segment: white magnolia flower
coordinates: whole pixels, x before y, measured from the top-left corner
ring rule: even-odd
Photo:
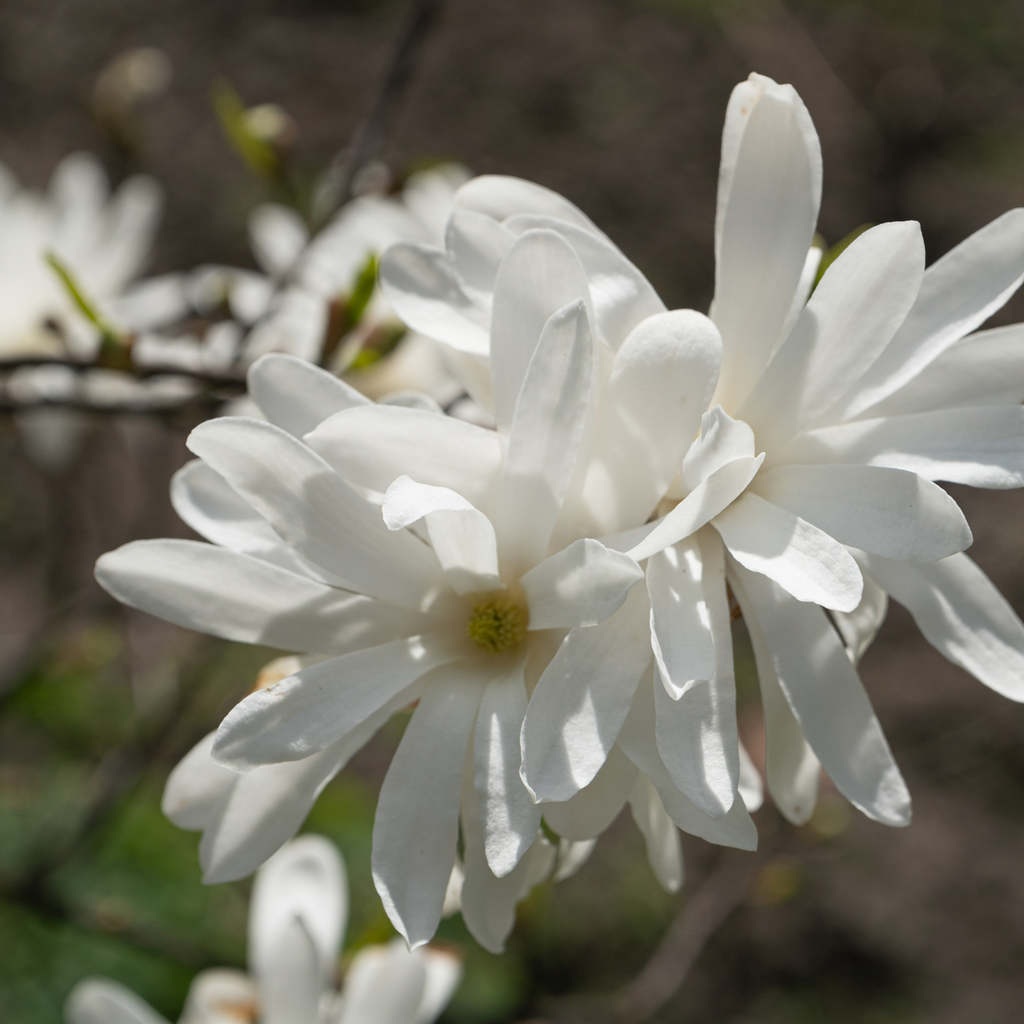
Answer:
[[[1020,361],[1021,325],[966,337],[1006,301],[1024,278],[1024,211],[1013,211],[981,230],[926,271],[918,225],[883,224],[858,237],[829,268],[808,301],[821,253],[811,246],[821,193],[821,156],[811,119],[793,89],[756,75],[733,91],[725,125],[716,232],[717,285],[711,316],[721,333],[724,354],[712,404],[684,458],[662,518],[612,544],[645,559],[659,678],[653,687],[659,753],[679,786],[695,765],[666,724],[672,711],[722,669],[720,644],[728,637],[727,583],[739,602],[755,648],[766,718],[768,784],[782,812],[794,822],[806,821],[814,807],[820,763],[850,802],[879,821],[907,824],[911,801],[854,666],[884,617],[888,592],[907,605],[929,640],[944,654],[1011,699],[1024,700],[1024,625],[966,554],[972,535],[958,507],[934,480],[1003,488],[1024,484],[1024,362]],[[544,189],[511,179],[481,178],[460,189],[443,251],[420,246],[396,247],[381,265],[384,290],[395,309],[415,328],[486,361],[497,262],[523,228],[543,225],[569,241],[580,255],[594,288],[614,310],[645,289],[610,265],[606,238],[575,207]],[[652,697],[641,687],[631,716]]]
[[[68,354],[91,358],[98,344],[98,334],[77,309],[69,293],[45,259],[47,252],[59,258],[101,310],[107,310],[137,276],[148,259],[161,208],[161,192],[153,179],[139,175],[126,180],[112,196],[102,164],[90,154],[77,153],[65,158],[55,171],[45,196],[21,187],[8,169],[0,164],[0,357]]]
[[[682,873],[677,826],[713,841],[752,849],[757,836],[743,799],[736,799],[740,776],[731,649],[719,636],[720,671],[665,714],[694,770],[668,770],[656,746],[650,604],[636,559],[596,540],[594,534],[642,526],[665,494],[714,387],[720,354],[717,333],[706,317],[687,311],[667,312],[649,288],[638,300],[627,285],[644,281],[619,252],[604,242],[588,251],[621,276],[594,287],[576,250],[552,229],[525,229],[504,254],[497,273],[489,367],[468,355],[466,382],[491,401],[498,429],[493,431],[422,409],[353,402],[343,384],[295,358],[266,357],[250,373],[250,391],[269,421],[223,419],[197,427],[188,444],[202,458],[176,481],[178,511],[215,545],[173,541],[138,542],[101,558],[96,577],[118,599],[193,628],[318,656],[285,680],[249,695],[224,721],[210,749],[221,766],[254,776],[248,796],[237,782],[229,799],[241,824],[259,804],[277,819],[281,801],[255,779],[273,767],[275,784],[303,794],[294,807],[308,806],[320,786],[395,710],[419,700],[382,789],[375,826],[374,868],[377,887],[396,926],[413,945],[427,941],[438,923],[462,827],[464,907],[487,907],[476,937],[500,946],[537,850],[541,815],[566,840],[592,840],[629,800],[661,881],[678,887]],[[709,517],[738,495],[758,461],[741,456],[720,474],[706,510]],[[190,816],[210,851],[228,818],[205,812]],[[651,700],[631,701],[640,681]],[[275,773],[293,761],[292,782]]]
[[[431,1024],[445,1008],[461,979],[461,963],[453,954],[430,947],[409,952],[401,941],[360,948],[348,968],[340,993],[335,978],[348,910],[348,893],[343,860],[332,843],[319,836],[305,835],[284,846],[260,871],[253,886],[248,948],[249,972],[217,968],[200,972],[193,981],[178,1024],[417,1024]],[[166,1024],[165,1020],[129,989],[110,980],[95,978],[79,982],[65,1004],[66,1024]]]

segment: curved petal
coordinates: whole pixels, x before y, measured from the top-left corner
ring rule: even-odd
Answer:
[[[256,261],[265,272],[274,276],[283,276],[291,268],[309,241],[309,232],[301,216],[293,208],[275,203],[265,203],[255,208],[249,216],[248,225],[249,241]]]
[[[426,982],[419,1008],[411,1024],[432,1024],[443,1011],[461,982],[463,974],[462,962],[458,956],[446,950],[427,947],[423,947],[414,954],[420,956],[427,972]]]
[[[263,865],[254,881],[250,903],[248,930],[248,957],[250,973],[262,981],[274,971],[280,944],[292,922],[297,919],[301,921],[311,941],[315,955],[318,993],[332,983],[348,913],[348,889],[344,864],[334,844],[319,835],[304,835],[288,843]]]
[[[64,1008],[64,1018],[67,1024],[167,1024],[166,1020],[137,995],[118,983],[102,978],[87,978],[78,983],[67,998]]]
[[[738,792],[749,813],[755,813],[763,804],[764,795],[762,779],[757,769],[742,743],[738,742],[739,760],[739,781]]]
[[[941,480],[995,489],[1008,489],[1024,486],[1024,408],[1015,405],[971,407],[860,421],[812,430],[798,436],[776,455],[772,463],[855,463],[909,470],[929,480]]]
[[[365,946],[356,953],[346,975],[343,997],[343,1007],[338,1024],[413,1024],[426,994],[427,980],[427,967],[420,950],[410,951],[399,938],[386,945]]]
[[[300,652],[345,653],[436,628],[437,620],[408,609],[333,588],[251,557],[199,542],[170,539],[132,542],[100,557],[95,572],[99,584],[121,602],[187,628],[246,643],[256,643]]]
[[[636,685],[650,662],[649,606],[644,588],[635,586],[617,613],[597,626],[572,629],[541,677],[531,697],[522,729],[522,777],[537,800],[567,800],[591,781],[603,765],[626,716]]]
[[[363,591],[416,608],[421,608],[449,589],[434,555],[411,534],[389,532],[377,509],[346,484],[322,458],[300,441],[268,423],[244,418],[222,418],[205,422],[193,430],[188,439],[189,448],[217,472],[300,554]]]
[[[541,562],[522,576],[520,582],[529,606],[529,630],[571,628],[596,625],[615,613],[623,604],[631,587],[645,576],[637,563],[626,555],[608,548],[592,538],[582,538]]]
[[[304,918],[295,915],[284,927],[271,950],[266,972],[260,978],[260,1024],[318,1024],[321,998],[324,992],[319,973],[317,950]]]
[[[753,458],[756,453],[754,433],[747,423],[731,418],[718,404],[701,415],[700,433],[688,448],[682,462],[682,475],[685,486],[692,490],[708,479],[710,475],[730,462],[743,458]]]
[[[373,405],[331,417],[305,436],[304,441],[344,478],[354,484],[383,494],[397,477],[407,475],[421,483],[452,488],[478,508],[486,509],[493,505],[502,462],[500,443],[496,432],[447,416],[440,416],[423,410],[384,405]]]
[[[847,613],[832,611],[832,618],[846,646],[848,655],[856,667],[878,632],[885,618],[888,607],[888,594],[864,571],[864,590],[861,602],[853,612]]]
[[[539,807],[547,824],[564,840],[583,841],[595,838],[605,831],[617,817],[631,794],[637,774],[637,767],[614,745],[606,760],[592,781],[567,801],[546,803]]]
[[[517,237],[493,218],[483,213],[457,206],[452,211],[445,230],[445,245],[464,290],[472,294],[483,305],[489,305],[499,264]]]
[[[228,1024],[253,1017],[258,1012],[260,1001],[258,989],[253,979],[243,972],[234,969],[214,968],[202,971],[193,978],[178,1024]]]
[[[373,877],[387,914],[412,949],[424,944],[433,936],[439,922],[446,889],[457,848],[460,795],[463,767],[484,683],[477,663],[445,668],[433,674],[403,736],[380,791],[373,834]]]
[[[910,796],[858,676],[840,640],[821,608],[792,599],[783,589],[765,577],[730,562],[730,575],[740,580],[766,642],[767,651],[777,679],[805,736],[824,768],[841,793],[868,816],[884,824],[903,827],[910,822]]]
[[[759,77],[752,85],[739,85],[730,104],[723,143],[716,236],[716,287],[711,316],[722,334],[725,349],[717,399],[730,408],[737,408],[761,374],[779,335],[799,283],[816,224],[821,192],[821,156],[816,133],[802,101],[791,86],[781,86]]]
[[[863,584],[859,568],[844,547],[820,529],[748,491],[712,521],[734,559],[752,571],[768,576],[801,602],[811,602],[842,611],[852,611],[861,600]]]
[[[683,853],[678,829],[666,811],[654,786],[646,775],[640,774],[636,779],[629,798],[633,819],[644,838],[649,862],[658,881],[667,892],[674,893],[681,889],[684,879]]]
[[[821,419],[878,358],[914,303],[924,270],[924,243],[917,222],[895,222],[876,226],[856,238],[829,267],[786,338],[739,409],[738,416],[753,427],[760,446],[771,452],[809,424]]]
[[[326,747],[353,730],[405,688],[436,667],[453,662],[467,653],[463,640],[442,634],[427,634],[361,650],[309,666],[279,682],[250,694],[231,710],[220,725],[213,750],[217,762],[243,773],[261,765],[299,760]]]
[[[767,501],[811,523],[841,543],[895,559],[919,562],[933,561],[966,549],[974,541],[970,529],[956,502],[937,485],[907,471],[871,466],[841,465],[787,465],[759,473],[750,489]]]
[[[965,669],[986,685],[1011,700],[1024,701],[1024,625],[1014,610],[977,565],[966,554],[957,554],[940,561],[925,565],[913,565],[892,561],[873,555],[863,558],[866,570],[893,598],[908,608],[926,639],[949,660]]]
[[[247,371],[246,381],[249,394],[270,422],[299,438],[312,430],[323,420],[340,411],[370,404],[369,399],[328,371],[292,355],[273,353],[262,356]]]
[[[187,830],[203,829],[206,823],[218,814],[240,777],[237,773],[214,762],[211,755],[215,732],[211,732],[198,742],[172,770],[165,785],[161,803],[161,812],[178,827]]]

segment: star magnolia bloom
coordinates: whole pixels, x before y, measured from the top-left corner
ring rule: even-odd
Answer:
[[[938,650],[1011,699],[1024,700],[1024,625],[963,551],[973,540],[959,508],[934,480],[1003,488],[1024,485],[1024,380],[1019,368],[1020,325],[966,337],[1006,301],[1024,278],[1024,211],[1014,211],[985,227],[925,272],[923,244],[917,224],[884,224],[861,235],[829,268],[808,301],[821,253],[811,245],[822,190],[820,150],[811,120],[795,91],[755,74],[733,92],[725,123],[716,228],[717,284],[711,316],[722,334],[722,366],[711,407],[685,457],[662,518],[609,544],[645,559],[659,680],[639,690],[631,717],[653,699],[659,752],[678,786],[695,769],[691,751],[681,751],[667,717],[720,670],[728,583],[740,604],[755,649],[766,719],[768,783],[779,808],[792,822],[806,822],[814,807],[820,765],[848,799],[870,816],[894,826],[910,821],[909,795],[854,667],[884,617],[888,592],[905,604]],[[406,245],[390,251],[382,266],[383,291],[409,324],[485,360],[496,258],[525,226],[543,223],[576,246],[594,286],[612,298],[643,293],[643,286],[609,270],[607,240],[575,207],[544,189],[511,179],[482,178],[465,185],[457,196],[444,251]],[[743,485],[723,504],[712,500],[730,474]],[[604,262],[582,255],[599,248]]]
[[[253,887],[249,929],[249,974],[230,969],[205,970],[194,978],[178,1024],[238,1024],[241,1020],[268,1024],[431,1024],[443,1011],[461,980],[462,968],[458,957],[439,949],[425,948],[410,952],[399,939],[390,944],[365,946],[353,957],[340,992],[335,989],[335,975],[348,911],[348,895],[344,864],[334,845],[320,836],[306,835],[286,845],[260,870]],[[114,982],[100,978],[81,981],[69,995],[65,1008],[66,1024],[165,1024],[164,1019],[131,991]]]
[[[752,848],[757,838],[743,799],[736,800],[740,771],[729,638],[719,636],[720,671],[671,717],[682,750],[693,740],[714,769],[691,772],[679,787],[656,751],[652,708],[643,702],[630,714],[633,692],[653,671],[649,602],[636,559],[593,538],[594,522],[614,531],[643,525],[666,492],[717,378],[719,343],[713,324],[698,313],[666,311],[648,289],[647,304],[615,309],[593,288],[576,250],[553,230],[526,229],[504,253],[496,279],[490,367],[475,362],[474,385],[492,395],[497,432],[423,410],[365,403],[327,416],[344,385],[298,360],[272,356],[254,366],[249,389],[271,423],[226,418],[197,427],[188,443],[201,460],[178,478],[177,507],[189,523],[221,547],[178,541],[138,542],[101,558],[96,577],[117,598],[186,626],[327,657],[248,697],[225,718],[211,749],[217,762],[240,773],[322,757],[303,783],[311,792],[396,709],[420,700],[381,790],[374,835],[374,877],[391,919],[413,945],[424,942],[436,929],[457,848],[461,813],[465,877],[463,901],[509,923],[542,817],[569,840],[593,839],[629,800],[663,881],[677,885],[682,872],[675,825],[716,842]],[[757,460],[741,456],[705,488],[708,517],[733,499],[756,469]],[[632,280],[643,280],[620,253],[606,246]]]

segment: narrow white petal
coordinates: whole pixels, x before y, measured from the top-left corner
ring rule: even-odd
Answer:
[[[474,294],[482,304],[489,304],[498,267],[517,236],[491,217],[473,210],[456,207],[452,212],[445,231],[445,245],[465,292]]]
[[[477,718],[473,747],[475,784],[488,864],[495,876],[502,877],[514,869],[533,842],[540,823],[541,808],[534,803],[520,777],[521,756],[519,739],[527,706],[523,659],[517,659],[500,674],[491,679],[483,694]]]
[[[443,1011],[461,982],[463,975],[462,961],[458,955],[442,949],[424,947],[412,954],[419,956],[426,969],[426,982],[420,1004],[411,1024],[432,1024]]]
[[[498,221],[503,221],[517,214],[530,213],[543,214],[584,228],[600,237],[606,237],[579,208],[555,192],[533,182],[509,176],[483,175],[472,179],[460,187],[456,193],[455,204],[459,208],[471,210],[484,214]]]
[[[811,748],[779,684],[771,652],[757,616],[755,605],[748,597],[742,581],[735,573],[731,573],[729,581],[741,609],[754,652],[764,715],[766,748],[765,763],[768,788],[777,807],[786,819],[796,825],[803,825],[809,820],[816,806],[821,765]]]
[[[823,255],[823,250],[817,246],[812,246],[808,252],[794,296],[792,304],[781,329],[776,344],[776,349],[787,338],[811,295]]]
[[[317,952],[313,940],[303,919],[294,916],[276,938],[265,973],[259,978],[260,1014],[261,1024],[318,1024],[321,996],[324,990],[319,973]]]
[[[306,667],[294,675],[249,695],[231,710],[219,727],[213,753],[218,762],[241,772],[260,765],[299,760],[322,749],[354,729],[397,694],[432,669],[463,657],[467,647],[460,639],[441,634],[429,634],[362,650]]]
[[[363,591],[419,609],[447,590],[447,583],[434,555],[408,532],[393,533],[385,527],[378,509],[361,497],[314,451],[284,431],[261,421],[239,418],[219,418],[200,425],[189,436],[188,445],[270,523],[274,530],[303,556]]]
[[[863,413],[910,381],[941,353],[980,325],[1006,302],[1024,280],[1024,209],[1015,209],[1006,213],[972,235],[926,270],[916,301],[899,330],[878,360],[835,411],[835,420],[848,419]]]
[[[540,230],[526,232],[514,244],[501,263],[496,279],[491,329],[491,372],[494,390],[495,414],[499,430],[506,432],[510,429],[524,379],[546,324],[553,314],[580,299],[589,304],[589,285],[580,260],[566,241],[553,231]]]
[[[597,844],[597,839],[575,841],[560,839],[558,844],[556,866],[550,877],[553,882],[561,882],[573,876],[587,863]]]
[[[716,227],[716,286],[712,316],[722,333],[725,347],[719,390],[720,400],[734,409],[742,402],[765,366],[793,300],[813,236],[821,194],[821,157],[817,137],[804,105],[792,87],[761,81],[752,89],[741,85],[730,104],[730,116],[723,139],[723,156]],[[736,138],[740,134],[738,120],[745,120],[738,146]]]
[[[803,428],[824,416],[873,363],[903,321],[914,302],[924,270],[924,245],[917,222],[894,222],[876,226],[860,235],[829,267],[793,327],[737,413],[754,428],[760,446],[772,451]]]
[[[638,562],[694,533],[717,516],[739,497],[757,472],[764,458],[761,454],[756,458],[738,458],[722,466],[696,487],[670,512],[660,519],[627,535],[631,541],[626,553]],[[620,547],[611,537],[604,540],[608,546]]]
[[[171,772],[165,785],[161,803],[161,812],[180,828],[190,830],[202,829],[209,819],[220,810],[240,775],[212,761],[211,753],[215,732],[211,732],[196,744]]]
[[[390,944],[365,946],[356,953],[346,973],[341,1014],[338,1024],[413,1024],[426,993],[427,981],[427,969],[420,950],[410,951],[401,939],[394,939]]]
[[[801,602],[811,602],[842,611],[853,611],[861,599],[863,585],[860,571],[852,557],[843,546],[823,531],[795,515],[748,491],[714,519],[713,523],[734,558],[750,570],[768,576]]]
[[[840,639],[819,607],[794,600],[772,581],[733,562],[729,573],[740,581],[764,637],[774,674],[816,756],[841,793],[868,816],[890,826],[908,825],[910,820],[910,797],[866,693]]]
[[[270,353],[256,360],[246,374],[248,393],[268,420],[296,437],[300,437],[312,430],[323,420],[340,411],[370,404],[369,399],[329,372],[305,360],[288,354]]]
[[[102,978],[87,978],[76,985],[68,997],[64,1007],[64,1018],[67,1024],[167,1024],[166,1020],[139,997],[121,984]]]
[[[592,459],[583,489],[584,502],[598,510],[600,533],[612,532],[647,519],[678,472],[683,455],[700,426],[700,420],[716,384],[721,357],[721,339],[711,320],[693,311],[679,310],[650,316],[635,327],[615,355],[606,389],[598,406]]]
[[[684,868],[682,847],[678,829],[666,811],[654,786],[646,775],[640,774],[636,779],[629,798],[633,819],[644,838],[649,862],[658,881],[666,891],[673,893],[679,891],[684,881]]]
[[[407,475],[421,483],[453,488],[477,507],[485,509],[493,504],[502,462],[500,443],[496,432],[450,417],[440,417],[426,411],[392,406],[373,405],[336,416],[324,422],[303,439],[350,483],[383,493],[398,476]]]
[[[476,355],[485,355],[489,352],[488,311],[478,298],[464,291],[455,269],[446,253],[432,246],[411,242],[391,245],[381,257],[378,278],[382,294],[390,306],[404,323],[417,332],[460,351]]]
[[[617,613],[597,626],[572,629],[541,677],[531,697],[522,732],[523,778],[538,800],[567,800],[591,781],[603,765],[629,709],[637,683],[651,661],[648,603],[645,588],[635,586]]]
[[[248,930],[248,959],[251,974],[260,979],[267,977],[274,969],[274,961],[281,939],[293,920],[301,920],[311,940],[316,956],[318,989],[322,990],[332,982],[348,915],[348,888],[344,865],[334,844],[319,835],[305,835],[287,844],[260,868],[254,881],[250,903]]]
[[[665,313],[665,306],[647,279],[611,242],[589,230],[549,216],[534,214],[519,214],[505,221],[506,229],[518,235],[532,229],[547,229],[555,231],[568,241],[579,257],[589,280],[595,333],[612,351],[616,351],[634,328],[647,318]]]
[[[504,586],[498,571],[497,547],[494,528],[488,518],[463,497],[451,489],[417,483],[406,476],[401,476],[391,485],[386,493],[382,510],[385,523],[392,530],[401,530],[424,519],[430,545],[456,594],[491,591]]]
[[[741,741],[738,745],[740,771],[738,792],[748,811],[752,813],[758,810],[763,804],[764,795],[762,778]]]
[[[888,607],[888,596],[885,590],[876,583],[867,572],[863,572],[864,590],[860,605],[849,614],[832,610],[832,618],[846,646],[851,661],[856,667],[876,636],[885,618]]]
[[[719,404],[702,414],[699,435],[688,448],[682,463],[683,480],[689,489],[695,488],[717,470],[732,461],[744,458],[753,458],[756,453],[754,434],[750,426],[741,420],[735,420],[726,413]]]
[[[481,697],[483,680],[477,664],[443,668],[432,676],[406,730],[383,783],[378,801],[373,836],[373,880],[390,919],[412,948],[425,944],[433,935],[438,925],[452,864],[456,854],[463,765]]]
[[[684,831],[713,843],[751,850],[757,848],[757,831],[742,800],[735,800],[727,815],[713,819],[691,803],[672,781],[658,751],[655,736],[655,685],[652,673],[648,672],[638,687],[630,711],[619,735],[619,745],[624,752],[653,784],[667,812],[676,825]]]
[[[1024,410],[1018,405],[1005,406],[981,406],[865,420],[812,430],[798,436],[775,455],[774,463],[855,463],[909,470],[931,480],[941,480],[995,489],[1008,489],[1024,486]]]
[[[759,473],[750,489],[767,501],[811,523],[840,542],[891,558],[918,562],[933,561],[966,549],[974,541],[970,529],[956,502],[939,486],[908,471],[872,466],[838,465],[787,465]]]
[[[260,1001],[258,986],[250,976],[238,970],[221,968],[203,970],[192,979],[178,1024],[223,1024],[250,1016]]]
[[[249,241],[256,261],[265,272],[274,276],[283,276],[293,265],[309,241],[309,232],[302,218],[294,209],[280,204],[267,203],[257,206],[251,213],[248,220]]]
[[[986,685],[1011,700],[1024,701],[1024,625],[1014,610],[977,565],[966,554],[958,554],[937,562],[924,565],[909,565],[870,555],[863,558],[865,569],[895,600],[907,607],[927,640],[949,660],[965,669]]]
[[[541,562],[521,577],[520,582],[528,603],[530,618],[528,629],[535,630],[596,625],[615,613],[623,604],[631,587],[645,576],[637,563],[628,556],[608,548],[592,538],[583,538]]]
[[[606,761],[592,781],[567,801],[546,803],[537,809],[543,811],[545,821],[563,840],[582,841],[596,838],[614,821],[625,804],[633,787],[637,774],[637,768],[617,746],[613,746]]]

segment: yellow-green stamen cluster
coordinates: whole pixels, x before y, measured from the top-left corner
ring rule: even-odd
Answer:
[[[527,615],[519,604],[507,597],[498,596],[482,602],[476,606],[467,626],[467,636],[479,647],[497,654],[507,651],[518,645],[524,638],[528,621]]]

